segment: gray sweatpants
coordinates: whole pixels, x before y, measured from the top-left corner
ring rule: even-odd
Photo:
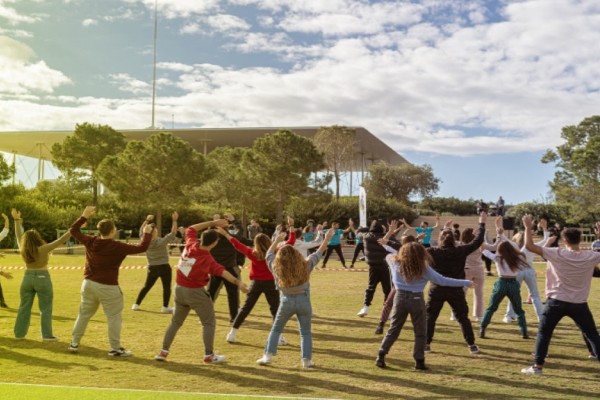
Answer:
[[[101,304],[107,319],[109,340],[111,350],[116,350],[121,349],[120,338],[122,323],[123,295],[118,285],[107,285],[84,279],[81,288],[81,301],[78,316],[73,329],[73,334],[72,343],[78,345],[85,332],[90,319],[96,312]]]
[[[426,343],[426,309],[423,297],[423,293],[397,290],[394,299],[391,317],[391,324],[389,329],[380,346],[380,353],[384,354],[388,354],[392,346],[399,336],[409,314],[410,315],[414,333],[414,339],[413,356],[415,360],[424,360],[424,351]]]
[[[203,327],[203,339],[205,350],[204,354],[209,355],[213,354],[213,349],[216,323],[215,319],[214,306],[209,294],[205,288],[187,288],[176,284],[174,292],[175,292],[174,301],[175,307],[171,321],[164,335],[162,349],[168,351],[178,331],[187,317],[190,311],[194,310],[198,316]]]

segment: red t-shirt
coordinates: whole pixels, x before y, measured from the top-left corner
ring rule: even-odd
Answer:
[[[217,263],[209,252],[198,248],[198,243],[197,231],[191,227],[186,230],[186,242],[185,249],[181,256],[177,269],[176,279],[176,283],[181,286],[189,288],[200,288],[207,285],[211,275],[222,276],[224,270],[223,266]]]

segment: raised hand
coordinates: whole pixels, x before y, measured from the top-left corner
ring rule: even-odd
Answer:
[[[173,221],[177,221],[179,216],[178,212],[176,211],[175,210],[172,214],[172,219]]]
[[[86,206],[86,207],[81,215],[87,219],[88,219],[93,215],[94,215],[96,211],[96,207],[94,206]]]
[[[16,208],[12,208],[11,212],[11,216],[16,220],[17,219],[21,219],[21,213]]]

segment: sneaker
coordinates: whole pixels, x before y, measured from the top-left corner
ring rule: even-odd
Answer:
[[[169,314],[173,314],[174,308],[172,307],[164,307],[164,305],[161,309],[161,313]]]
[[[305,368],[311,368],[315,366],[315,365],[312,361],[312,360],[307,358],[303,358],[302,361],[302,367]]]
[[[592,353],[591,352],[588,356],[588,359],[597,359],[597,355],[596,355]]]
[[[236,337],[236,332],[232,330],[230,330],[226,337],[226,341],[230,343],[234,343],[237,342]]]
[[[42,340],[45,342],[54,342],[59,340],[59,338],[55,336],[50,336],[52,337],[44,337]]]
[[[512,317],[508,316],[505,316],[502,321],[505,323],[511,323],[516,321],[516,319]]]
[[[139,310],[140,308],[141,307],[137,304],[133,304],[131,307],[132,310],[135,311]]]
[[[68,346],[68,351],[72,353],[77,353],[79,345],[78,344],[70,343],[69,348]]]
[[[377,327],[375,331],[375,334],[379,335],[383,334],[384,326],[384,324],[380,322]]]
[[[354,264],[351,264],[349,268],[352,269],[354,268]]]
[[[485,330],[484,328],[480,328],[479,333],[479,338],[485,338]]]
[[[217,355],[213,353],[214,354],[209,355],[205,355],[203,361],[206,364],[216,364],[221,363],[225,361],[225,356],[221,355]]]
[[[521,373],[529,375],[541,375],[544,373],[543,372],[542,368],[537,367],[533,366],[529,366],[529,367],[521,369]]]
[[[264,353],[262,357],[257,360],[256,363],[260,365],[266,365],[271,363],[272,361],[272,355],[267,353]]]
[[[424,350],[425,353],[429,353],[431,352],[431,348],[430,344],[426,344]]]
[[[357,316],[362,317],[366,316],[368,313],[369,307],[365,305],[357,314]]]
[[[470,345],[468,346],[470,354],[478,354],[480,351],[478,346],[474,344],[475,345]]]
[[[451,321],[456,321],[456,319],[454,313],[451,313],[450,320]]]
[[[283,346],[288,345],[288,342],[283,336],[282,334],[279,338],[278,343],[278,345]]]
[[[321,267],[321,269],[326,269],[326,265],[324,263]]]
[[[359,257],[358,261],[365,261],[366,259],[366,257]]]
[[[483,317],[475,317],[474,320],[479,323],[480,322],[482,321]]]
[[[155,355],[154,359],[158,361],[167,361],[167,357],[169,353],[170,352],[166,350],[162,350],[156,355]]]
[[[115,357],[127,357],[132,356],[132,352],[122,347],[117,350],[112,350],[108,352],[108,356]]]
[[[381,354],[379,354],[376,359],[375,364],[378,368],[386,368],[385,357],[385,355]]]
[[[416,360],[415,365],[415,370],[428,370],[428,368],[425,364],[424,360]]]

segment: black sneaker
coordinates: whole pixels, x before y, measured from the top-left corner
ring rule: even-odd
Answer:
[[[375,365],[380,368],[386,368],[385,357],[385,355],[378,355],[376,359]]]
[[[431,352],[431,348],[430,344],[426,344],[424,350],[425,353],[429,353]]]
[[[377,327],[375,331],[375,334],[379,335],[383,334],[384,326],[384,324],[380,322]]]
[[[415,366],[415,370],[428,370],[428,368],[425,364],[424,360],[416,360]]]
[[[485,338],[485,330],[484,328],[480,328],[479,333],[479,338]]]
[[[132,352],[122,347],[120,349],[116,350],[112,350],[108,352],[108,356],[117,357],[127,357],[132,356]]]

